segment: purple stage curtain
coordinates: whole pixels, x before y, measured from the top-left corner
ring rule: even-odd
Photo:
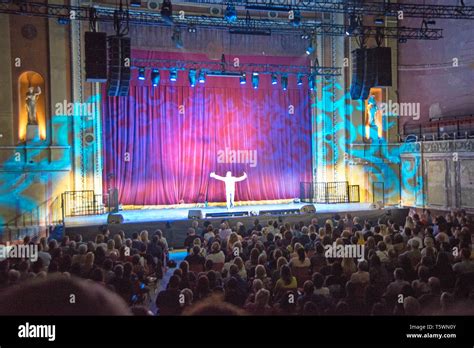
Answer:
[[[104,89],[103,115],[104,189],[118,187],[120,203],[128,205],[153,205],[204,202],[225,201],[224,183],[209,177],[211,171],[223,176],[229,169],[236,177],[248,173],[248,180],[236,183],[236,201],[250,201],[294,198],[299,196],[299,182],[310,181],[312,173],[310,103],[306,78],[302,86],[296,86],[296,76],[289,75],[288,90],[283,92],[279,79],[277,85],[272,85],[270,75],[260,74],[258,89],[252,88],[251,78],[252,72],[247,71],[247,85],[239,85],[239,78],[208,77],[205,84],[189,85],[187,71],[179,71],[177,82],[169,82],[169,71],[161,71],[161,80],[158,87],[152,87],[150,81],[150,70],[147,69],[146,81],[137,81],[137,70],[133,71],[129,97],[107,97]],[[241,62],[263,62],[271,64],[308,64],[305,58],[239,57]],[[181,59],[179,54],[135,50],[131,55],[135,58]],[[246,162],[245,154],[256,154],[256,163],[234,163],[238,160]],[[240,158],[231,158],[232,151],[240,151]],[[206,59],[198,55],[194,55],[197,62]],[[184,59],[191,59],[188,53]]]

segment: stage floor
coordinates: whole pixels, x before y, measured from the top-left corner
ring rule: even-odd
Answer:
[[[202,210],[204,218],[209,213],[224,213],[229,211],[224,207],[213,207],[179,208],[146,209],[132,210],[124,210],[120,212],[124,219],[124,223],[153,222],[187,220],[189,210],[194,209]],[[375,210],[370,207],[371,203],[341,203],[339,204],[314,204],[316,208],[316,213],[342,213],[360,211]],[[258,216],[259,211],[293,209],[299,209],[308,203],[289,203],[285,204],[271,204],[247,205],[237,206],[229,210],[231,212],[238,212],[249,211],[256,212]],[[65,226],[70,227],[97,226],[107,224],[107,214],[98,215],[71,217],[65,218]]]

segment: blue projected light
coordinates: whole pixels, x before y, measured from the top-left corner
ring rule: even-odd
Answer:
[[[303,84],[302,77],[302,75],[298,75],[297,80],[297,85],[300,86]]]
[[[312,73],[308,78],[308,86],[311,91],[314,91],[316,88],[316,84],[315,77]]]

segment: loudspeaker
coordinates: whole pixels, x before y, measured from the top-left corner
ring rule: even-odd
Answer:
[[[216,218],[235,217],[239,217],[248,216],[251,214],[247,211],[238,211],[236,212],[230,212],[212,213],[206,213],[206,218]]]
[[[352,58],[352,75],[350,91],[351,99],[354,100],[358,100],[361,94],[364,77],[365,65],[365,49],[356,49],[351,52]]]
[[[131,57],[130,38],[123,37],[112,36],[108,38],[109,47],[108,68],[108,81],[107,92],[108,96],[128,96],[131,74]]]
[[[300,208],[300,213],[303,214],[314,214],[316,213],[316,209],[314,205],[311,204],[307,204]]]
[[[107,223],[110,224],[122,224],[124,221],[124,219],[122,215],[120,214],[109,214],[107,218]]]
[[[189,210],[188,213],[188,219],[203,219],[203,215],[202,210]]]
[[[263,210],[259,211],[259,215],[273,215],[277,216],[282,215],[299,214],[301,210],[297,209],[282,209],[280,210]]]
[[[374,85],[376,78],[376,57],[374,49],[366,49],[365,52],[364,76],[361,94],[359,99],[366,100],[369,96],[370,90]]]
[[[375,76],[374,87],[387,87],[392,86],[392,81],[391,58],[391,47],[378,47],[371,49],[374,51],[375,65]]]
[[[85,32],[85,66],[86,82],[107,82],[107,37],[106,33],[100,32]]]

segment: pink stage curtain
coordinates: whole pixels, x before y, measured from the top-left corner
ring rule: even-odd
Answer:
[[[249,179],[236,184],[236,201],[285,199],[299,197],[299,182],[310,181],[312,174],[310,104],[306,78],[303,86],[296,86],[296,76],[289,75],[288,90],[283,92],[279,80],[277,85],[272,85],[270,75],[259,74],[259,89],[252,88],[251,72],[247,71],[247,85],[240,85],[238,78],[207,77],[206,83],[190,87],[187,71],[179,71],[177,82],[169,82],[169,71],[161,71],[161,81],[159,87],[151,87],[149,68],[145,81],[138,81],[136,69],[133,74],[129,97],[107,97],[104,89],[103,115],[104,189],[118,187],[120,203],[128,205],[153,205],[204,202],[207,196],[208,201],[225,201],[224,183],[208,177],[213,171],[222,176],[229,170],[236,176],[241,176],[245,170]],[[231,163],[233,158],[224,156],[227,148],[227,154],[240,150],[242,154],[256,154],[256,163]],[[133,51],[133,57],[180,58],[177,54],[148,51]],[[304,58],[283,58],[286,63],[308,64]],[[282,64],[282,59],[264,57],[264,61]],[[241,61],[258,61],[261,57],[240,57]],[[202,62],[204,57],[195,57]]]

